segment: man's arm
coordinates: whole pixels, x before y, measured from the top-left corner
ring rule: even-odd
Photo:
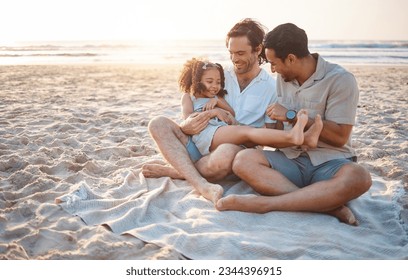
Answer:
[[[349,138],[352,131],[353,125],[343,124],[339,124],[332,121],[323,120],[323,128],[320,134],[319,140],[333,146],[338,147],[343,147],[347,143]],[[309,118],[308,123],[306,126],[306,129],[309,129],[312,124],[314,123],[314,119]]]
[[[359,97],[359,92],[356,79],[351,73],[347,72],[337,76],[334,84],[330,88],[330,92],[327,98],[324,115],[325,119],[323,122],[323,128],[319,140],[336,147],[343,147],[347,142],[350,137],[354,125]],[[315,120],[309,120],[306,128],[313,124]]]
[[[323,128],[320,135],[319,140],[328,144],[336,147],[340,147],[344,146],[347,142],[352,131],[353,125],[343,124],[339,124],[332,121],[327,120],[323,120]],[[267,112],[268,116],[272,119],[280,121],[287,121],[286,117],[286,113],[288,109],[277,103],[276,103],[268,107]],[[314,123],[314,119],[309,118],[308,122],[305,128],[306,130],[310,128]]]

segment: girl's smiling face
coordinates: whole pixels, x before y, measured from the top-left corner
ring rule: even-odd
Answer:
[[[220,73],[218,69],[214,67],[213,67],[204,71],[203,75],[200,82],[201,83],[205,86],[206,90],[201,93],[202,97],[212,98],[216,96],[221,89],[221,78]]]

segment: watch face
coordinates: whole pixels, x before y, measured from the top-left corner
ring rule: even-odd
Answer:
[[[286,116],[288,120],[294,120],[296,116],[296,112],[292,110],[291,110],[287,111],[287,112]]]

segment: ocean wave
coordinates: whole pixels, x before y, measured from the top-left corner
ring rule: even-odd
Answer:
[[[181,64],[192,57],[206,57],[211,60],[225,64],[230,62],[229,54],[224,41],[218,40],[194,40],[196,41],[144,42],[118,42],[112,41],[108,42],[94,41],[58,42],[49,41],[32,43],[28,42],[12,45],[0,45],[0,65],[19,63],[37,63],[94,62],[125,63],[161,63]],[[407,64],[408,56],[408,41],[343,41],[311,40],[309,46],[310,51],[318,53],[332,62],[363,63],[374,63]]]
[[[408,56],[391,56],[393,55],[388,56],[384,55],[380,56],[372,56],[368,55],[364,56],[340,55],[322,55],[327,61],[339,63],[358,64],[389,64],[408,65]]]
[[[0,51],[5,52],[27,52],[50,51],[61,51],[66,50],[64,51],[86,50],[100,50],[121,49],[134,48],[138,47],[137,45],[115,44],[99,44],[101,45],[95,44],[85,44],[83,45],[39,45],[15,46],[0,46]]]
[[[408,42],[404,41],[399,41],[397,42],[362,42],[334,43],[312,43],[310,44],[310,48],[318,48],[341,49],[408,49]]]
[[[0,57],[88,57],[101,56],[101,54],[91,53],[39,53],[36,54],[0,54]]]

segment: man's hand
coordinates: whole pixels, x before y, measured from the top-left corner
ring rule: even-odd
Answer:
[[[180,127],[183,133],[187,135],[193,135],[197,134],[203,130],[208,124],[209,121],[211,117],[211,111],[204,111],[206,112],[194,113],[192,114],[183,121],[180,125]]]
[[[275,103],[273,104],[268,106],[266,113],[268,116],[270,118],[274,120],[283,121],[287,121],[286,117],[286,113],[288,110],[288,109],[277,103]]]

